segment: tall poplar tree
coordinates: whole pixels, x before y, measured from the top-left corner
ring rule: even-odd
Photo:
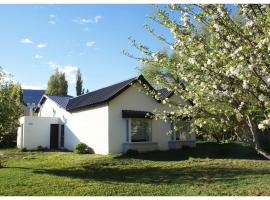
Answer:
[[[79,69],[77,70],[76,79],[76,92],[77,96],[84,94],[83,93],[82,87],[83,83],[81,76],[81,73]]]
[[[68,89],[68,83],[65,77],[65,73],[63,72],[59,72],[59,71],[57,68],[55,72],[49,79],[48,84],[46,92],[46,94],[53,95],[60,95],[64,96],[67,95]]]

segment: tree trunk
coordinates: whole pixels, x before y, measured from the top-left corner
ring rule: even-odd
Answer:
[[[249,127],[250,131],[252,135],[253,140],[253,144],[256,151],[261,155],[270,160],[270,154],[264,151],[261,147],[259,142],[258,133],[259,132],[257,127],[255,123],[254,123],[250,117],[251,116],[247,116],[247,123]]]

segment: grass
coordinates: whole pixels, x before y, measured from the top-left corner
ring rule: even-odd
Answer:
[[[0,169],[0,195],[100,195],[104,196],[111,195],[270,195],[270,162],[260,157],[249,147],[238,144],[227,144],[221,145],[213,143],[199,143],[196,149],[186,149],[179,151],[145,153],[132,158],[121,155],[110,155],[106,156],[98,155],[80,155],[69,152],[20,152],[15,149],[4,149],[0,150],[0,156],[3,163],[4,167]]]

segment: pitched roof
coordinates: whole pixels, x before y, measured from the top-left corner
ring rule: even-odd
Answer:
[[[68,95],[66,96],[50,95],[45,95],[56,103],[61,107],[65,109],[66,109],[66,105],[67,106],[70,99],[74,97]]]
[[[23,102],[26,104],[30,104],[35,103],[36,106],[40,100],[45,92],[45,90],[36,90],[28,89],[24,89],[22,90],[23,94]]]
[[[173,91],[168,91],[166,88],[162,88],[162,89],[157,90],[160,94],[162,97],[167,98],[171,97],[173,95]]]
[[[106,87],[100,89],[77,97],[68,96],[46,95],[45,94],[39,103],[40,105],[44,103],[47,97],[48,98],[49,98],[55,102],[61,107],[67,110],[68,111],[72,111],[85,108],[86,107],[95,105],[105,103],[111,100],[115,97],[122,93],[124,91],[137,81],[143,84],[148,86],[149,89],[154,91],[156,92],[160,92],[163,97],[165,98],[169,98],[172,94],[172,92],[170,92],[165,89],[159,90],[160,91],[155,90],[145,78],[141,75],[136,77],[135,77],[118,83],[110,86]],[[35,110],[37,111],[40,109],[38,108]]]
[[[140,76],[129,79],[113,85],[94,91],[77,97],[70,99],[66,109],[69,110],[69,111],[79,109],[84,107],[98,104],[107,102],[121,93],[129,87],[134,83],[139,80],[143,83],[148,85],[151,89],[153,89],[151,85],[146,81],[142,75],[140,75]]]

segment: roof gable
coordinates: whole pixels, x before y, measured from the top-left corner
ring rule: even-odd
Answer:
[[[70,99],[74,97],[68,95],[66,96],[50,95],[46,95],[46,96],[57,104],[62,108],[66,109],[67,106]]]
[[[113,85],[94,91],[74,98],[70,99],[67,106],[67,110],[71,111],[73,110],[80,109],[85,107],[94,105],[104,103],[109,101],[120,94],[128,88],[133,84],[138,81],[140,81],[145,84],[147,84],[152,90],[153,88],[145,79],[141,74],[140,76],[129,79]]]
[[[23,94],[23,102],[26,104],[30,104],[35,103],[36,106],[40,100],[45,92],[45,90],[34,90],[28,89],[24,89],[22,90]]]

